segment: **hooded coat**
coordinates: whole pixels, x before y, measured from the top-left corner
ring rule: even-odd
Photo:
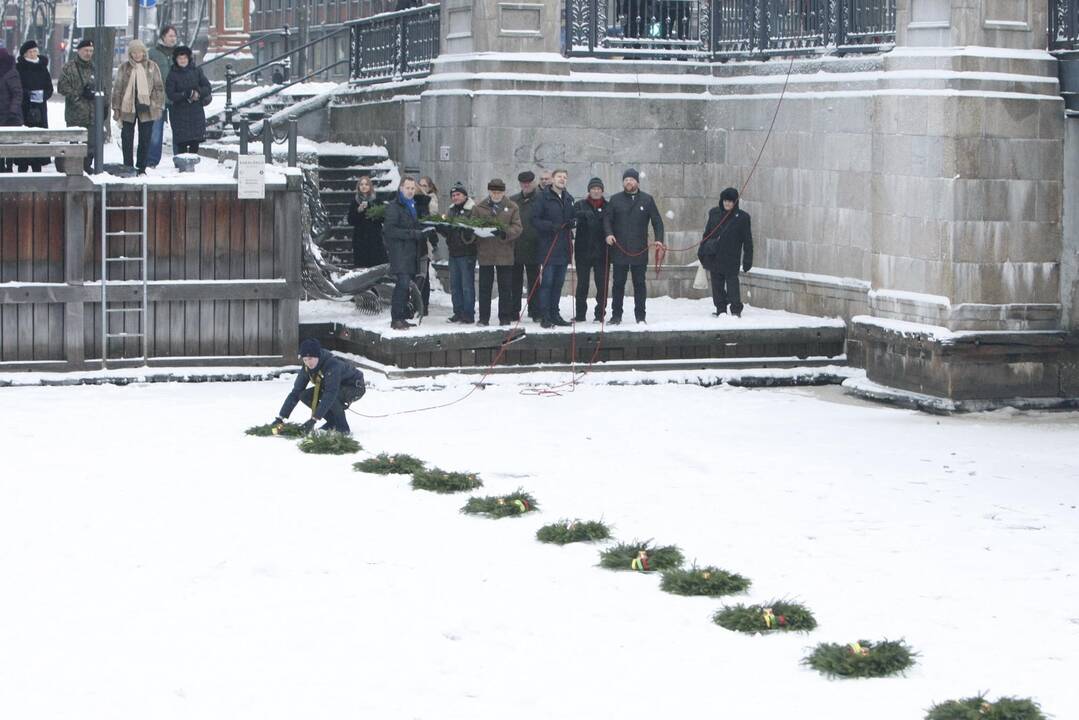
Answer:
[[[20,56],[16,64],[22,87],[22,112],[24,124],[28,127],[48,128],[48,112],[47,101],[53,94],[53,85],[51,76],[48,69],[48,58],[40,55],[37,63],[31,62]],[[41,91],[42,102],[30,102],[35,91]]]
[[[720,205],[710,210],[703,235],[704,239],[698,250],[698,257],[704,269],[727,275],[737,274],[740,264],[743,271],[748,272],[753,266],[753,248],[750,215],[739,208],[737,191],[733,188],[727,188],[721,195]],[[731,211],[726,211],[722,204],[723,199],[732,200],[735,204]]]
[[[5,49],[0,47],[0,126],[23,126],[22,102],[23,96],[19,74],[15,67],[15,58]]]
[[[204,107],[210,103],[212,95],[211,85],[201,69],[194,64],[194,59],[188,51],[189,61],[187,67],[180,67],[174,59],[165,86],[167,100],[171,103],[169,120],[171,125],[174,145],[193,143],[200,143],[205,140],[206,128],[206,117]],[[190,98],[192,91],[197,91],[199,96],[194,102]]]

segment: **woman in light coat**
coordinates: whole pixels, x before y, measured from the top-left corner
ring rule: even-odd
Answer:
[[[147,153],[149,148],[154,122],[162,115],[165,99],[164,85],[157,64],[149,60],[145,44],[138,40],[132,40],[128,46],[127,59],[119,68],[111,99],[113,119],[122,123],[121,142],[125,166],[135,166],[139,174],[145,174]],[[132,151],[136,129],[138,133],[137,155]]]

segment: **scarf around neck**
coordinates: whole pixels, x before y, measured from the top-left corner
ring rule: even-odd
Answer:
[[[121,114],[135,114],[135,104],[136,92],[138,102],[150,106],[150,85],[145,58],[142,62],[136,62],[129,58],[127,62],[131,65],[131,69],[128,84],[125,89],[121,104]]]

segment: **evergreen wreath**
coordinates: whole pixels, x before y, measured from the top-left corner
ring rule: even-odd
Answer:
[[[678,546],[654,546],[651,540],[643,541],[635,540],[631,543],[622,543],[602,551],[600,557],[600,566],[611,570],[628,570],[640,572],[646,572],[668,570],[680,567],[684,561],[684,557]]]
[[[410,455],[404,454],[390,455],[386,453],[381,453],[375,457],[353,464],[354,470],[360,472],[385,475],[390,474],[412,474],[424,469],[424,462]]]
[[[456,493],[475,489],[484,485],[476,473],[449,472],[438,468],[428,469],[422,468],[414,471],[411,483],[413,489],[430,491],[440,493]]]
[[[984,693],[973,697],[956,700],[950,700],[943,703],[932,705],[924,720],[1046,720],[1046,716],[1035,701],[1029,698],[1002,697],[994,702],[987,701]]]
[[[246,435],[261,437],[271,437],[275,436],[288,437],[300,437],[303,435],[300,424],[286,422],[282,424],[272,423],[250,427],[245,432]]]
[[[376,221],[380,221],[384,220],[387,205],[379,203],[380,204],[368,205],[364,214],[369,220]]]
[[[305,453],[314,454],[326,454],[339,455],[356,453],[362,449],[361,444],[349,436],[336,431],[320,431],[312,432],[302,438],[298,444],[300,450]]]
[[[419,218],[419,222],[426,225],[468,229],[484,229],[496,231],[503,231],[507,228],[504,223],[495,218],[476,218],[468,216],[455,216],[429,215]]]
[[[660,586],[663,591],[686,596],[707,596],[716,597],[744,592],[751,586],[751,581],[743,576],[711,566],[700,568],[694,566],[687,569],[672,569],[663,572]]]
[[[538,510],[538,503],[531,495],[519,489],[511,494],[500,496],[471,497],[461,509],[462,513],[485,515],[495,519],[521,515]]]
[[[749,605],[741,604],[724,607],[713,615],[713,622],[729,630],[747,633],[762,633],[795,631],[806,632],[816,629],[817,623],[811,611],[800,603],[776,600],[769,603]]]
[[[877,642],[860,640],[848,644],[820,643],[802,662],[829,677],[848,678],[870,678],[891,676],[901,673],[914,663],[915,654],[905,642],[884,640]]]
[[[610,528],[601,521],[583,521],[578,519],[570,520],[563,519],[556,522],[542,527],[536,532],[537,541],[562,545],[578,542],[589,542],[610,539]]]

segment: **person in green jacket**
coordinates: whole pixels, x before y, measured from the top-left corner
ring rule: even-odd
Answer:
[[[159,34],[159,41],[149,52],[149,57],[159,68],[163,84],[167,82],[168,75],[173,63],[173,55],[177,42],[177,33],[173,25],[164,25]],[[156,167],[159,163],[161,158],[163,142],[163,133],[165,122],[170,114],[171,104],[166,97],[166,105],[161,117],[154,121],[146,162],[148,167]]]
[[[68,127],[77,127],[92,128],[94,116],[94,94],[95,84],[94,67],[92,61],[94,46],[92,40],[85,38],[78,43],[76,57],[64,64],[57,86],[57,92],[65,98],[65,122]],[[93,142],[89,142],[83,169],[89,174],[93,164]]]

